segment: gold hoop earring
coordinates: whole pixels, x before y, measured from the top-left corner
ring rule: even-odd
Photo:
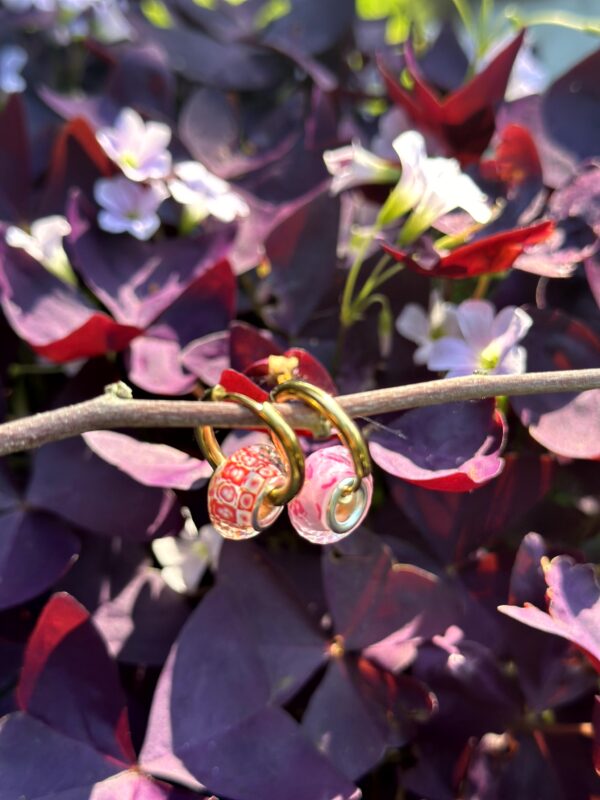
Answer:
[[[371,474],[372,468],[368,448],[357,426],[341,407],[335,399],[319,388],[303,381],[291,380],[278,385],[271,393],[272,400],[300,399],[324,416],[335,427],[344,446],[340,445],[315,451],[306,460],[306,479],[300,492],[290,503],[288,510],[291,522],[300,535],[312,542],[320,544],[332,543],[355,530],[365,517],[371,502],[373,487]]]
[[[220,448],[211,426],[201,426],[196,431],[196,438],[205,457],[214,469],[208,488],[208,509],[212,524],[223,537],[233,539],[245,539],[256,535],[273,523],[282,511],[284,505],[294,498],[301,488],[304,480],[304,456],[296,435],[291,427],[270,402],[259,403],[244,395],[228,392],[220,386],[216,386],[207,393],[210,400],[235,402],[250,410],[268,427],[273,443],[256,444],[243,447],[227,458]]]

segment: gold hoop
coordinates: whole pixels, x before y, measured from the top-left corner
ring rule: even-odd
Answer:
[[[251,411],[268,426],[271,437],[275,446],[287,465],[288,481],[286,485],[274,487],[268,494],[269,501],[274,505],[278,506],[286,504],[298,494],[304,482],[304,456],[295,432],[270,402],[260,403],[244,395],[226,391],[221,385],[217,385],[205,393],[205,400],[222,401],[231,401],[243,406]],[[207,425],[198,427],[195,432],[198,444],[203,454],[214,469],[227,460],[218,443],[212,427]]]
[[[360,490],[363,479],[371,474],[372,468],[371,461],[367,445],[358,427],[334,398],[321,389],[309,383],[298,380],[289,380],[278,385],[271,391],[271,399],[279,401],[284,401],[288,399],[298,398],[324,416],[335,428],[341,441],[348,447],[353,459],[356,475],[355,479],[349,480],[343,491],[345,496]]]

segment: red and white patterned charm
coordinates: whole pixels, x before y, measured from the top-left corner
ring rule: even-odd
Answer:
[[[216,469],[210,481],[208,491],[208,510],[212,524],[223,537],[237,540],[253,537],[274,522],[283,509],[283,506],[274,506],[267,496],[275,486],[285,485],[287,478],[285,466],[276,448],[270,444],[255,444],[241,448]]]

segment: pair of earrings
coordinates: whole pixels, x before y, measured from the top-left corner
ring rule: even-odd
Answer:
[[[208,400],[235,402],[249,409],[268,427],[273,443],[249,445],[241,448],[228,458],[223,453],[210,426],[198,427],[197,438],[202,452],[214,469],[208,488],[208,509],[212,524],[223,537],[237,540],[255,536],[274,522],[287,504],[290,521],[299,534],[313,543],[322,544],[332,543],[349,534],[362,522],[370,505],[373,489],[370,458],[367,446],[358,428],[333,398],[321,389],[305,381],[289,380],[276,387],[271,394],[272,401],[302,400],[324,417],[329,432],[334,426],[342,444],[318,450],[305,458],[294,430],[270,402],[259,403],[244,395],[228,392],[219,385],[208,392]]]

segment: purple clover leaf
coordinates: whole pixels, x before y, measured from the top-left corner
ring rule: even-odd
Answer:
[[[127,708],[115,663],[109,658],[104,642],[91,621],[88,612],[66,593],[52,596],[42,613],[26,647],[23,667],[16,692],[19,711],[5,716],[0,722],[0,775],[2,790],[7,798],[59,796],[75,800],[86,800],[92,796],[101,800],[123,800],[134,797],[143,800],[191,800],[192,795],[156,780],[140,771],[135,762],[135,754],[129,732]]]
[[[600,672],[600,587],[593,566],[589,564],[576,564],[569,556],[557,556],[544,567],[544,575],[547,586],[548,611],[544,611],[530,604],[526,604],[524,608],[506,605],[499,606],[499,611],[525,624],[543,631],[565,638],[578,646],[587,654],[596,670]]]

